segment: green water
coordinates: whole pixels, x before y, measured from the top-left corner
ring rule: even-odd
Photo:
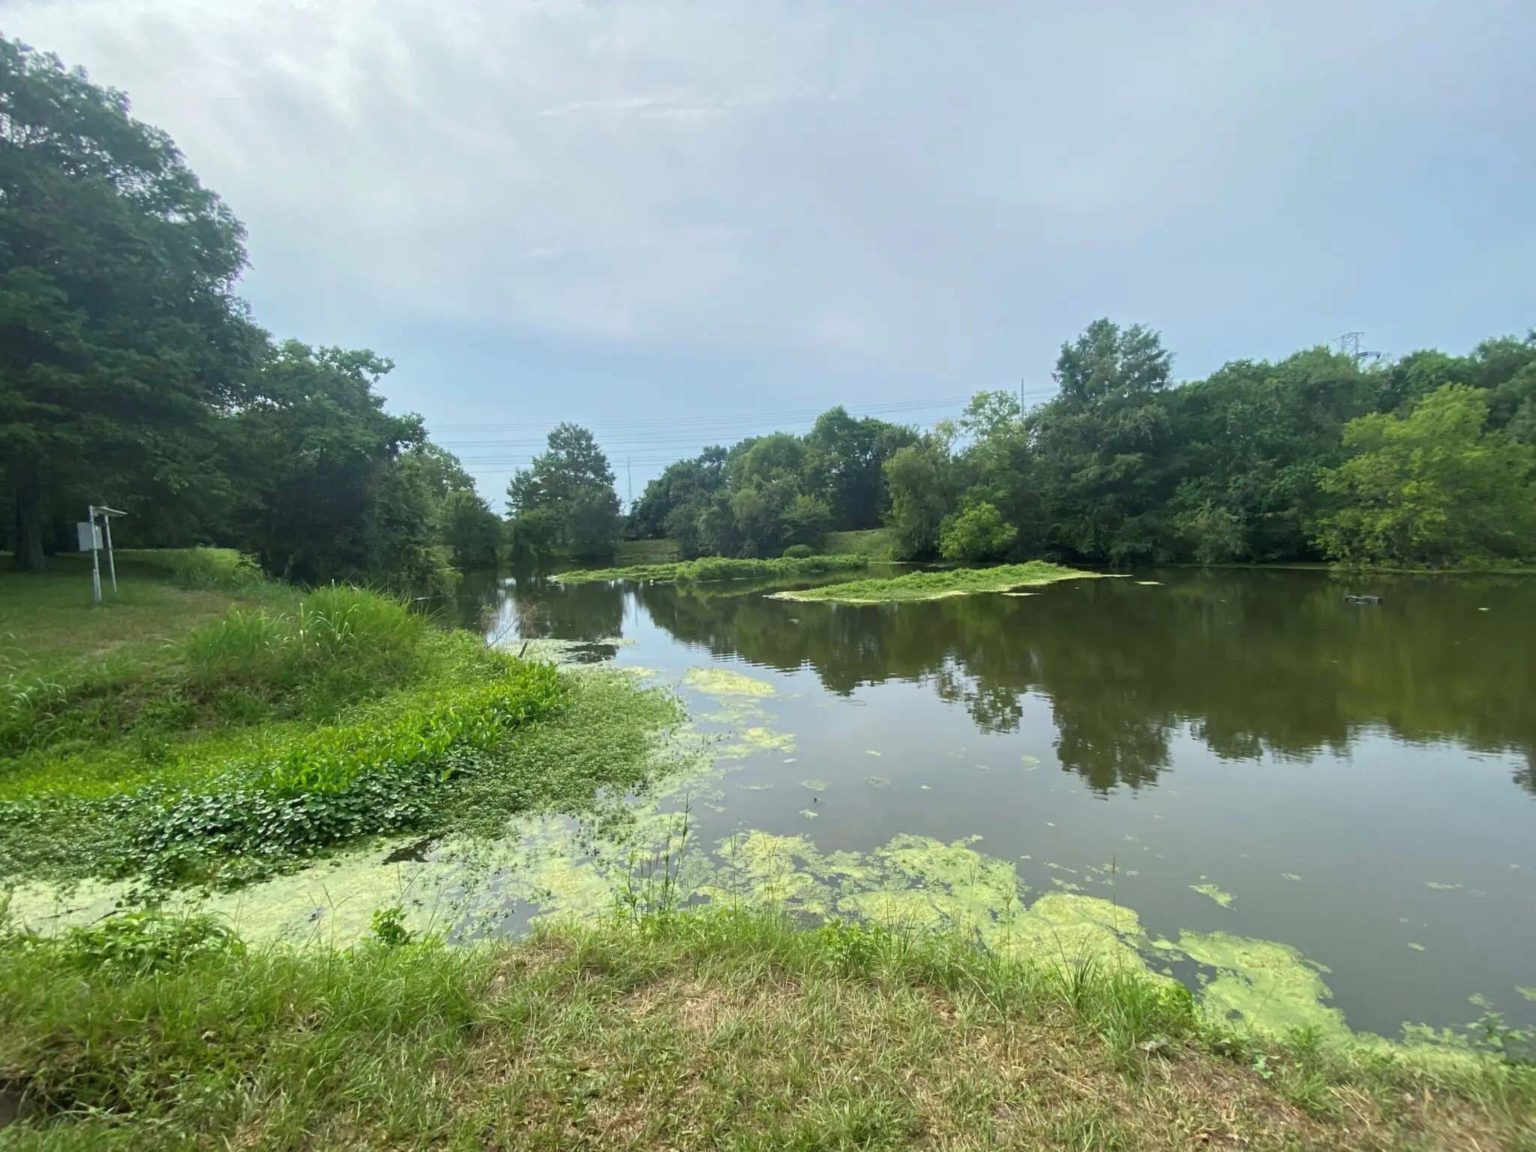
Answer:
[[[1352,1027],[1395,1036],[1403,1021],[1458,1027],[1481,1013],[1469,998],[1483,996],[1517,1023],[1536,1023],[1536,1004],[1519,990],[1536,984],[1536,579],[1488,577],[1338,579],[1316,571],[1172,571],[1052,586],[1029,598],[994,595],[886,607],[777,602],[752,585],[556,585],[498,580],[466,586],[459,610],[505,644],[544,637],[576,641],[578,658],[646,668],[678,688],[703,724],[737,722],[720,777],[690,805],[690,844],[718,861],[730,843],[792,844],[802,860],[868,860],[919,890],[936,882],[891,846],[965,842],[972,871],[1005,872],[1026,904],[1046,894],[1095,896],[1134,911],[1147,940],[1189,940],[1184,956],[1205,960],[1232,936],[1278,942],[1308,958]],[[711,691],[710,670],[736,672],[766,687],[742,697]],[[1345,603],[1351,591],[1381,595],[1375,607]]]

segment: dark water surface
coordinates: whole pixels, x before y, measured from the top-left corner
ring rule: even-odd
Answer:
[[[460,610],[493,632],[591,642],[586,656],[681,675],[693,667],[724,666],[774,683],[778,695],[761,703],[797,748],[752,756],[722,812],[696,812],[701,840],[711,844],[740,826],[809,836],[820,850],[870,851],[902,832],[951,841],[979,834],[978,850],[1013,863],[1034,893],[1085,884],[1113,864],[1116,901],[1134,908],[1151,934],[1222,931],[1290,944],[1329,970],[1325,979],[1352,1026],[1394,1035],[1402,1021],[1461,1026],[1481,1012],[1468,998],[1482,994],[1516,1023],[1536,1023],[1536,1003],[1516,990],[1536,983],[1536,579],[1513,577],[1380,577],[1361,582],[1308,571],[1170,571],[1055,585],[1029,597],[986,595],[915,604],[852,607],[775,601],[749,585],[560,585],[491,581],[465,588]],[[810,822],[802,777],[825,781]],[[1347,591],[1381,594],[1377,607],[1345,603]],[[1233,896],[1226,907],[1190,886],[1206,883]]]

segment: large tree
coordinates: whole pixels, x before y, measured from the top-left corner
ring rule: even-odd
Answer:
[[[256,554],[269,573],[305,582],[336,578],[370,578],[411,587],[433,582],[436,502],[431,474],[442,462],[435,459],[407,468],[400,457],[424,441],[420,417],[390,415],[374,386],[393,366],[367,350],[315,349],[290,340],[269,353],[257,372],[250,400],[229,423],[229,452],[240,495],[234,520],[238,543]]]
[[[620,508],[610,464],[589,430],[564,422],[549,433],[546,451],[535,458],[530,468],[517,471],[507,489],[507,506],[515,543],[520,538],[532,552],[555,552],[587,561],[612,557],[620,537]]]
[[[1337,504],[1321,521],[1318,543],[1330,557],[1349,562],[1375,564],[1443,564],[1494,559],[1524,559],[1536,552],[1536,448],[1515,440],[1502,431],[1488,429],[1487,392],[1466,385],[1448,384],[1423,397],[1406,415],[1374,413],[1350,422],[1343,439],[1353,456],[1323,475],[1322,488]]]
[[[179,501],[195,506],[222,483],[213,421],[238,400],[244,365],[261,342],[232,289],[245,261],[242,227],[216,195],[201,187],[169,136],[132,118],[125,94],[91,84],[83,72],[66,70],[58,59],[0,37],[0,460],[12,500],[15,561],[20,568],[41,568],[50,517],[64,516],[63,499],[105,501],[135,511]]]
[[[947,428],[895,451],[884,464],[884,477],[891,501],[886,521],[895,535],[897,553],[904,558],[929,558],[938,552],[941,525],[951,509],[952,465]]]
[[[1155,556],[1167,534],[1162,515],[1164,503],[1171,493],[1167,454],[1170,444],[1167,410],[1161,395],[1170,382],[1171,358],[1155,332],[1136,324],[1125,329],[1106,319],[1096,321],[1075,341],[1062,345],[1055,372],[1060,394],[1031,417],[1032,444],[1040,462],[1041,495],[1050,512],[1049,543],[1083,558],[1116,563]]]

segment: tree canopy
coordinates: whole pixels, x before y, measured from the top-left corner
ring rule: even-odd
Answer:
[[[1027,412],[1010,392],[979,391],[958,418],[924,434],[831,410],[809,434],[758,437],[670,466],[636,504],[629,526],[635,536],[672,535],[685,553],[764,555],[811,538],[816,530],[888,525],[902,557],[972,562],[1040,556],[1089,563],[1339,560],[1350,563],[1438,565],[1536,559],[1530,453],[1536,449],[1536,336],[1487,340],[1467,356],[1420,350],[1395,361],[1369,365],[1319,346],[1276,361],[1233,361],[1203,380],[1173,383],[1171,356],[1155,331],[1104,319],[1062,346],[1055,366],[1056,396]]]
[[[0,36],[0,497],[9,507],[4,533],[20,569],[40,568],[92,502],[128,511],[119,539],[153,545],[225,543],[256,555],[270,572],[303,581],[353,577],[416,587],[447,583],[446,559],[493,560],[501,529],[456,460],[427,442],[419,417],[390,414],[375,387],[392,365],[372,352],[274,342],[253,323],[235,288],[245,264],[244,229],[220,199],[201,185],[168,135],[133,118],[128,98],[47,55]]]
[[[957,419],[925,432],[831,408],[806,432],[750,437],[670,465],[622,518],[611,466],[589,430],[563,423],[507,490],[509,541],[522,557],[610,558],[620,537],[673,537],[683,555],[773,556],[818,545],[826,531],[887,526],[903,558],[977,561],[1041,556],[1073,562],[1342,560],[1349,563],[1442,565],[1536,560],[1536,334],[1492,338],[1465,355],[1425,349],[1371,365],[1319,346],[1276,361],[1232,361],[1202,380],[1174,383],[1172,357],[1155,330],[1098,319],[1059,349],[1055,397],[1027,412],[1008,392],[980,391]],[[505,530],[454,456],[429,441],[419,417],[390,411],[378,388],[393,365],[377,353],[275,340],[253,322],[235,288],[246,261],[243,228],[216,194],[201,185],[168,135],[133,118],[127,97],[17,42],[0,37],[0,498],[5,539],[19,568],[40,568],[90,503],[108,503],[131,513],[120,540],[163,545],[222,543],[255,554],[270,572],[302,581],[360,577],[400,585],[445,587],[450,567],[495,562]]]
[[[535,458],[530,467],[516,472],[507,488],[507,507],[515,548],[535,558],[557,555],[587,561],[611,559],[620,537],[621,509],[609,463],[590,430],[565,422],[549,432],[546,451]]]
[[[629,514],[628,532],[639,538],[671,536],[684,556],[714,555],[768,557],[798,545],[816,546],[827,530],[878,527],[888,502],[883,466],[893,452],[917,438],[911,430],[870,418],[855,419],[839,406],[822,414],[806,435],[782,433],[744,439],[731,448],[711,447],[696,457],[673,464],[647,486]]]

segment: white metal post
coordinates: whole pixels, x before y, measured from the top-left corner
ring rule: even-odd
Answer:
[[[93,604],[100,605],[102,601],[102,594],[99,565],[99,553],[96,543],[96,516],[97,508],[91,504],[88,508],[88,518],[93,562],[92,575],[92,584]]]
[[[115,560],[113,551],[110,524],[111,516],[104,513],[105,544],[109,562],[109,568],[112,587],[116,596],[118,589],[115,572]]]

